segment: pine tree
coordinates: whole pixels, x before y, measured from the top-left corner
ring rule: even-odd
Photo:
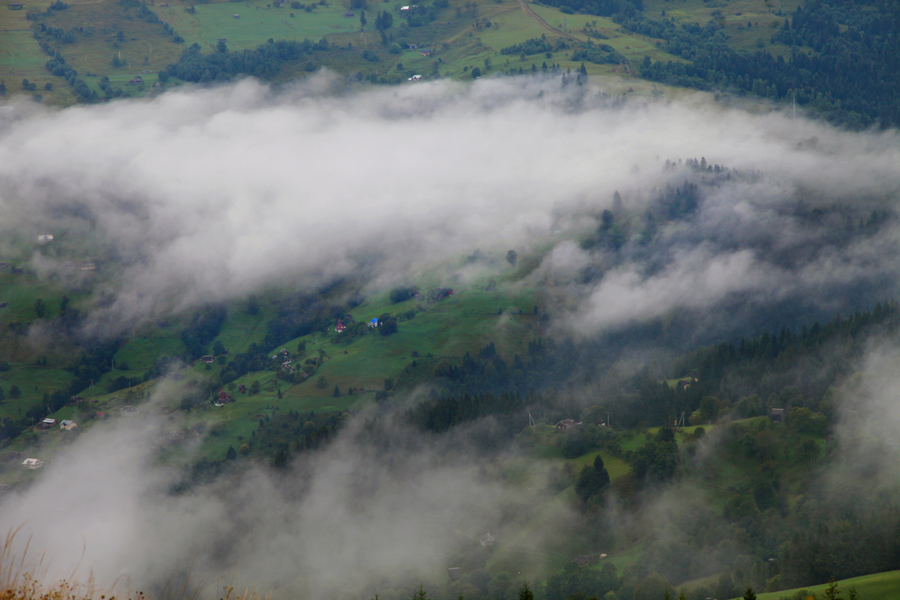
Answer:
[[[748,587],[744,594],[742,598],[744,600],[756,600],[756,595],[753,591],[751,587]]]
[[[531,590],[527,581],[523,581],[522,585],[519,591],[519,600],[534,600],[534,595],[532,590]]]

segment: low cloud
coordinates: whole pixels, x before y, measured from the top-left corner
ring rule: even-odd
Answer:
[[[662,226],[657,243],[618,263],[597,287],[577,290],[586,301],[577,311],[580,331],[598,331],[622,319],[644,319],[678,307],[704,307],[735,293],[754,293],[792,281],[792,289],[817,285],[816,274],[838,265],[851,274],[868,247],[836,248],[798,266],[778,264],[766,251],[790,252],[823,233],[803,231],[779,209],[802,198],[809,208],[841,202],[880,205],[897,197],[899,153],[896,132],[851,134],[776,113],[756,115],[712,105],[700,95],[674,103],[612,102],[601,89],[560,89],[557,81],[515,78],[481,81],[469,86],[445,82],[394,88],[342,89],[328,74],[275,95],[254,81],[208,89],[174,90],[153,99],[39,112],[5,122],[0,130],[0,212],[6,233],[18,232],[28,244],[40,232],[54,232],[69,257],[36,248],[30,263],[43,274],[63,271],[65,259],[99,258],[103,268],[116,273],[113,304],[95,313],[95,329],[113,331],[170,311],[242,296],[271,285],[316,286],[339,277],[364,274],[384,286],[413,277],[438,263],[451,273],[475,247],[501,254],[514,247],[522,255],[546,244],[555,230],[569,236],[595,228],[597,213],[612,206],[613,191],[622,190],[626,209],[638,216],[653,199],[653,190],[681,184],[684,172],[664,169],[666,159],[698,158],[765,177],[758,182],[723,181],[710,191],[693,222]],[[546,268],[566,272],[585,258],[561,247]],[[559,252],[568,252],[576,263],[559,265]],[[647,263],[668,265],[647,276]],[[896,273],[871,255],[891,280]]]

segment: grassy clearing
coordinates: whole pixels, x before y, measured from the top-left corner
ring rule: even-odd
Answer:
[[[785,17],[802,4],[802,0],[731,0],[727,2],[705,2],[701,0],[687,0],[677,3],[667,0],[645,0],[644,16],[655,19],[664,18],[672,19],[677,23],[697,23],[702,26],[714,19],[724,28],[734,49],[744,52],[753,52],[759,50],[765,50],[777,55],[788,55],[788,48],[780,44],[771,44],[773,28],[781,25]]]
[[[592,465],[596,456],[600,455],[611,480],[615,480],[631,472],[631,468],[629,464],[620,458],[614,456],[605,451],[593,451],[571,461],[580,467]]]
[[[900,570],[897,570],[838,581],[838,591],[845,597],[851,585],[855,586],[859,599],[864,600],[894,600],[900,596]],[[797,592],[803,590],[819,599],[825,598],[824,593],[828,584],[777,592],[757,594],[758,600],[779,600],[783,598],[793,598]]]
[[[359,32],[360,26],[358,14],[351,18],[341,16],[346,9],[339,3],[324,7],[318,6],[311,12],[298,9],[268,7],[264,4],[248,2],[224,2],[195,5],[196,14],[185,13],[184,8],[176,5],[166,8],[155,7],[160,18],[169,23],[188,41],[200,43],[206,52],[216,48],[218,39],[226,37],[228,49],[239,50],[254,48],[268,39],[302,40],[308,38],[314,41],[329,34]],[[241,18],[234,18],[235,13]]]
[[[176,61],[185,45],[173,42],[173,36],[164,32],[160,24],[151,24],[135,17],[131,11],[126,11],[114,0],[73,0],[68,9],[54,12],[43,20],[47,25],[69,30],[81,27],[73,44],[55,44],[60,50],[67,63],[77,70],[92,89],[99,89],[97,83],[102,75],[108,76],[114,87],[120,87],[132,96],[146,93],[157,80],[156,73],[170,63]],[[143,85],[135,86],[127,85],[130,80],[138,74],[144,79]],[[113,55],[123,63],[118,67],[113,66]],[[158,7],[153,7],[161,19],[166,20]],[[63,80],[55,77],[60,86],[67,86]]]
[[[72,375],[66,371],[57,368],[11,363],[9,371],[0,372],[0,384],[6,395],[6,399],[0,403],[0,418],[9,417],[16,419],[21,417],[33,406],[43,400],[43,394],[53,392],[67,388],[72,379]],[[10,389],[16,385],[21,391],[22,396],[18,399],[10,399]]]

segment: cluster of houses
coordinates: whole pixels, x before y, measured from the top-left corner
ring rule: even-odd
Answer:
[[[48,430],[54,427],[58,424],[61,430],[71,431],[77,428],[77,423],[71,420],[65,419],[58,423],[57,420],[52,418],[45,418],[36,426],[40,430]]]

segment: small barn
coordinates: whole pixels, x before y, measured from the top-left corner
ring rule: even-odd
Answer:
[[[62,420],[60,423],[60,428],[63,430],[69,431],[73,430],[77,428],[77,423],[71,420]]]
[[[44,463],[42,460],[34,458],[26,458],[22,464],[23,468],[28,469],[38,469],[42,467]]]
[[[56,419],[47,418],[42,420],[42,422],[37,427],[42,430],[47,430],[56,425],[57,423]]]
[[[769,418],[775,423],[780,423],[784,421],[784,408],[770,408]]]
[[[205,364],[211,364],[213,363],[215,359],[212,355],[205,355],[201,357],[201,362]]]
[[[128,83],[128,85],[135,85],[142,84],[143,82],[142,77],[138,75],[138,76],[133,77]]]

